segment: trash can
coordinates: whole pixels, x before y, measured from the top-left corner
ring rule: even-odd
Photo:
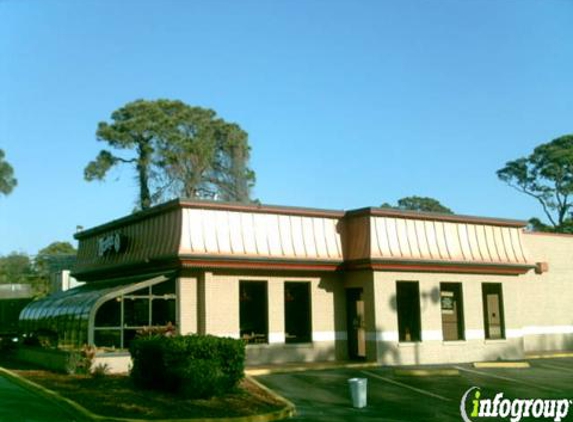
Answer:
[[[367,378],[352,378],[348,380],[350,391],[351,398],[353,407],[357,408],[361,408],[366,407],[367,403]]]

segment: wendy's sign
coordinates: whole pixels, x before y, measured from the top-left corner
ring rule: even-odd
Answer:
[[[118,233],[114,233],[112,234],[104,235],[97,239],[98,252],[98,256],[101,257],[112,254],[117,254],[121,252],[125,249],[126,243],[126,238]]]

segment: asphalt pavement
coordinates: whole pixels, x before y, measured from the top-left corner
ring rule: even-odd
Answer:
[[[506,399],[573,399],[573,359],[542,359],[530,361],[531,367],[526,369],[499,368],[487,369],[478,369],[469,364],[435,367],[429,369],[459,369],[459,376],[412,376],[396,375],[394,368],[382,367],[359,369],[335,369],[273,374],[255,377],[261,382],[294,403],[298,413],[291,421],[341,422],[366,421],[461,421],[460,404],[465,393],[474,387],[479,389],[482,398],[494,398],[496,394],[503,393]],[[368,406],[362,409],[353,408],[349,393],[348,378],[366,378],[368,385]],[[564,421],[573,421],[573,402],[571,402],[568,416]],[[510,418],[490,418],[472,418],[483,421],[510,420]],[[466,403],[470,406],[474,391]],[[530,417],[521,420],[535,420]]]

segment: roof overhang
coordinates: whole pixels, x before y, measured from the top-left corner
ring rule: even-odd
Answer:
[[[429,272],[450,273],[473,274],[500,275],[517,275],[524,274],[535,268],[535,265],[529,264],[510,264],[488,263],[479,263],[426,260],[398,260],[376,259],[365,259],[361,260],[349,261],[345,263],[344,268],[350,270],[356,270],[367,269],[377,271],[418,272]]]
[[[211,256],[193,255],[181,256],[181,267],[186,268],[240,269],[259,270],[284,270],[307,271],[335,271],[341,268],[343,261],[311,260],[278,259],[228,256],[215,255]]]

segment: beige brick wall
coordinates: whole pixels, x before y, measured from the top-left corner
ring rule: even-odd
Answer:
[[[531,271],[524,275],[515,276],[431,273],[354,271],[343,273],[313,273],[245,272],[217,271],[182,277],[178,281],[179,306],[178,311],[178,323],[182,333],[201,332],[239,338],[239,280],[267,281],[269,313],[269,344],[247,346],[247,363],[254,364],[347,359],[346,305],[345,288],[363,287],[366,307],[367,359],[391,365],[402,364],[423,364],[523,358],[525,352],[573,349],[573,315],[571,304],[573,300],[573,237],[524,234],[524,242],[531,262],[549,262],[549,271],[541,275]],[[284,282],[303,281],[311,283],[311,298],[313,342],[308,344],[284,344]],[[419,281],[422,325],[422,343],[399,343],[396,305],[396,281]],[[442,282],[462,283],[466,340],[453,342],[442,341],[442,330],[439,287]],[[506,340],[485,340],[482,297],[482,283],[502,283],[504,305]]]
[[[333,274],[313,275],[299,275],[270,273],[266,274],[256,273],[205,273],[205,308],[206,332],[213,335],[239,337],[239,281],[266,281],[268,288],[268,308],[269,344],[247,346],[247,364],[260,364],[277,362],[334,360],[342,351],[336,347],[335,339],[346,331],[340,313],[335,311],[335,307],[344,306],[337,302],[342,294],[342,283],[338,276]],[[311,282],[311,303],[313,342],[306,344],[285,344],[284,299],[284,282]]]
[[[239,287],[238,283],[228,279],[228,278],[215,275],[211,272],[204,272],[205,293],[204,301],[205,305],[205,329],[207,334],[211,334],[223,336],[230,336],[238,338],[239,308]]]
[[[178,299],[177,314],[177,324],[180,334],[198,333],[198,319],[197,296],[198,281],[197,277],[182,277],[177,280],[177,295]]]
[[[544,234],[524,234],[524,244],[528,251],[530,258],[536,262],[547,262],[549,266],[548,272],[541,274],[536,274],[532,271],[523,277],[520,291],[522,299],[521,317],[526,351],[573,350],[573,236]]]
[[[515,359],[523,356],[522,338],[517,336],[521,330],[519,314],[519,277],[451,274],[392,272],[375,272],[373,279],[374,288],[375,330],[369,330],[368,337],[376,343],[376,359],[382,363],[391,365],[404,364],[424,364],[499,359]],[[398,338],[398,324],[396,308],[396,281],[414,281],[419,283],[420,297],[422,341],[417,343],[399,343]],[[466,340],[454,342],[443,342],[440,301],[440,286],[441,282],[454,282],[462,284]],[[485,282],[502,283],[505,315],[506,340],[485,340],[483,317],[481,284]]]

